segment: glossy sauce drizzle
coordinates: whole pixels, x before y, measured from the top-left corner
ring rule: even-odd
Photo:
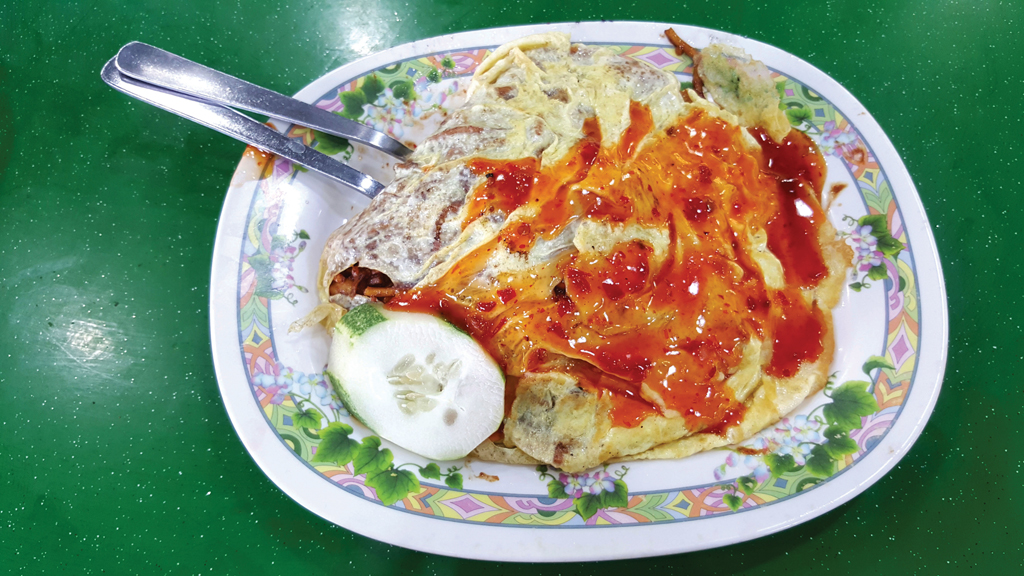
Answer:
[[[656,413],[681,414],[692,429],[722,433],[742,418],[744,406],[727,380],[738,370],[748,342],[755,338],[774,349],[766,373],[786,377],[821,354],[824,323],[821,312],[805,302],[800,289],[815,286],[827,273],[817,240],[824,217],[819,202],[825,167],[819,152],[803,134],[795,131],[781,144],[774,143],[758,129],[751,132],[762,145],[762,153],[747,151],[739,128],[697,110],[657,135],[649,108],[634,102],[630,108],[631,124],[612,150],[601,148],[600,126],[588,119],[584,138],[559,163],[541,168],[535,159],[471,162],[470,169],[486,178],[469,199],[469,221],[491,213],[513,214],[498,237],[463,258],[436,284],[397,295],[387,306],[441,314],[478,339],[511,377],[543,371],[562,371],[611,399],[613,423],[630,428]],[[602,246],[584,250],[570,249],[523,272],[501,273],[495,278],[481,273],[496,261],[527,257],[541,238],[551,242],[586,220],[593,237],[579,239]],[[744,230],[766,230],[769,248],[781,261],[787,284],[782,290],[769,289],[751,251],[751,242]]]

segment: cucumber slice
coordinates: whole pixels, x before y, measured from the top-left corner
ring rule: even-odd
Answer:
[[[504,415],[504,376],[495,362],[472,338],[444,320],[428,314],[389,311],[376,304],[364,304],[348,312],[336,325],[328,365],[328,374],[342,401],[351,414],[381,437],[429,459],[452,460],[464,457],[497,429]]]

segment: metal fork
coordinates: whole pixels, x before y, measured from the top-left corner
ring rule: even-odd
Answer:
[[[354,169],[281,134],[232,108],[252,111],[362,143],[400,159],[407,157],[412,151],[389,136],[353,121],[190,61],[160,49],[133,41],[121,49],[117,56],[106,64],[101,73],[102,79],[114,89],[240,140],[313,169],[371,198],[384,188],[382,184]]]

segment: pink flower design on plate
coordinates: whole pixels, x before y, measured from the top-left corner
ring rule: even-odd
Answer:
[[[857,140],[856,136],[847,124],[843,129],[838,129],[835,121],[828,121],[823,125],[819,143],[822,153],[826,155],[842,156],[843,151],[848,151],[854,149]]]
[[[614,477],[606,471],[599,471],[594,473],[590,476],[589,483],[585,488],[585,489],[595,496],[603,492],[614,492],[615,488]]]
[[[573,498],[577,498],[583,494],[583,487],[580,479],[578,475],[572,474],[560,473],[558,477],[559,482],[563,484],[565,493]]]
[[[563,484],[565,493],[573,498],[577,498],[585,494],[598,495],[604,492],[615,492],[615,479],[613,475],[605,471],[597,471],[592,473],[572,474],[560,473],[558,479]]]
[[[270,404],[281,405],[291,390],[291,379],[282,375],[277,375],[266,373],[261,373],[253,377],[253,382],[264,389],[264,392],[271,397]]]
[[[873,228],[869,225],[865,225],[854,229],[847,239],[847,243],[855,250],[855,264],[860,272],[866,272],[875,266],[879,266],[884,258],[884,254],[877,249],[878,239],[872,235]]]

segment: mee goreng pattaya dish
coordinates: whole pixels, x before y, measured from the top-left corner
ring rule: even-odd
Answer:
[[[825,384],[834,346],[831,310],[838,302],[851,255],[824,214],[825,162],[811,139],[789,126],[768,68],[735,48],[713,44],[696,55],[696,90],[681,86],[673,75],[599,46],[572,44],[567,34],[551,33],[526,37],[497,48],[475,71],[466,99],[396,172],[396,178],[364,211],[333,233],[322,254],[319,283],[322,304],[311,318],[322,319],[334,335],[328,373],[350,413],[381,436],[429,458],[452,459],[467,456],[508,463],[545,463],[575,473],[612,460],[679,457],[743,440],[779,419]]]

